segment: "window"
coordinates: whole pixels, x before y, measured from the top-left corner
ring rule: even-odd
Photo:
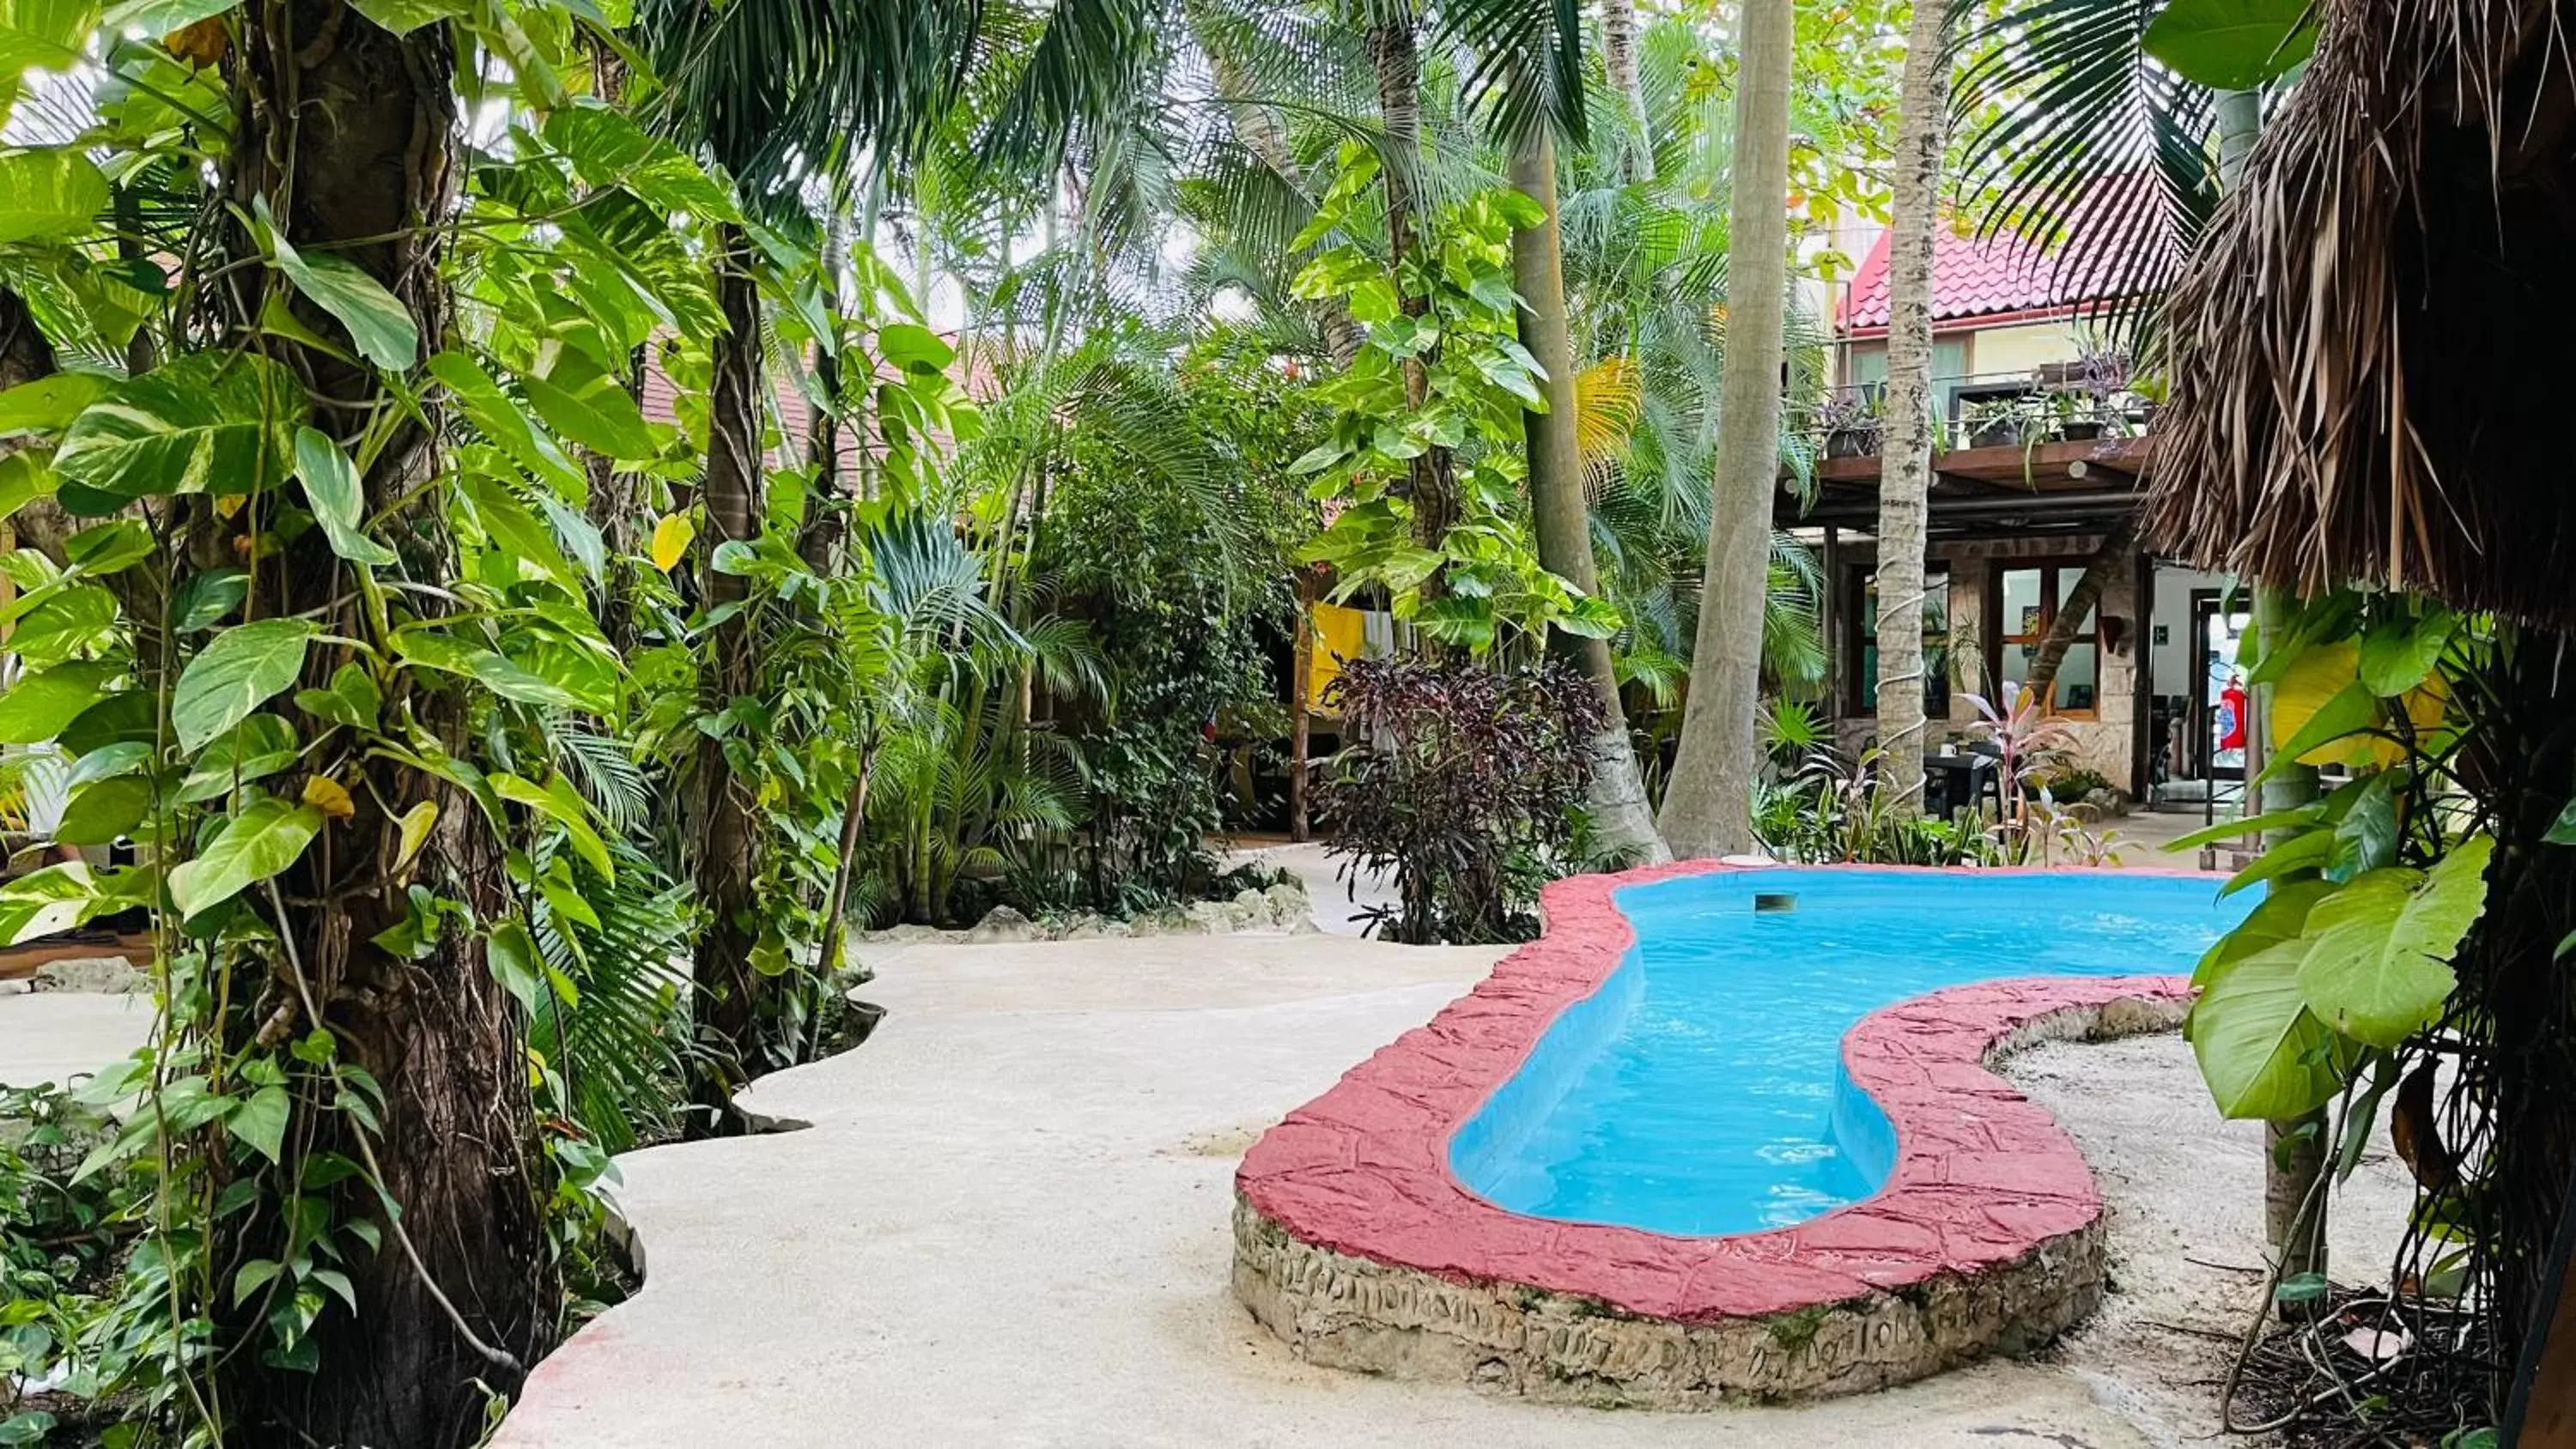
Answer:
[[[1844,591],[1845,637],[1851,644],[1845,676],[1847,713],[1857,716],[1874,714],[1877,704],[1878,660],[1877,632],[1878,604],[1875,573],[1865,568],[1852,568]],[[1948,643],[1949,621],[1949,583],[1946,569],[1926,569],[1923,606],[1924,658],[1924,708],[1930,720],[1944,720],[1949,713]]]
[[[1990,600],[1992,607],[1988,631],[2002,680],[2019,686],[2027,683],[2039,649],[2057,616],[2060,601],[2072,591],[2085,570],[2082,562],[2066,561],[1996,569]],[[2097,612],[2088,608],[2057,670],[2046,707],[2055,714],[2085,716],[2098,711],[2101,652]]]

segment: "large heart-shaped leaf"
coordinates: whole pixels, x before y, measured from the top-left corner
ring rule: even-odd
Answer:
[[[2399,617],[2372,623],[2358,645],[2358,670],[2361,681],[2380,697],[2398,697],[2424,683],[2458,630],[2458,616],[2435,604],[2421,617]]]
[[[2464,842],[2428,871],[2399,867],[2367,872],[2316,905],[2306,925],[2307,946],[2298,974],[2299,989],[2310,1010],[2345,1035],[2369,1045],[2392,1048],[2437,1019],[2456,981],[2450,960],[2483,908],[2486,889],[2483,874],[2493,848],[2493,839],[2483,836]]]
[[[2267,947],[2221,968],[2191,1010],[2186,1029],[2205,1081],[2219,1110],[2228,1118],[2280,1120],[2297,1117],[2333,1099],[2341,1080],[2333,1064],[2333,1034],[2306,1006],[2297,978],[2308,947],[2304,941],[2290,941]]]
[[[305,396],[293,375],[275,362],[254,355],[229,359],[218,353],[192,353],[146,374],[117,383],[73,422],[53,461],[58,474],[93,491],[106,514],[144,496],[194,493],[245,494],[273,487],[285,478],[292,455],[293,429],[302,417]]]
[[[0,154],[0,244],[73,237],[90,231],[111,199],[105,174],[77,148],[48,147]]]
[[[26,745],[50,741],[93,705],[106,698],[106,685],[121,672],[118,666],[102,661],[73,661],[25,675],[0,696],[0,744]]]
[[[232,898],[251,885],[275,876],[298,860],[324,821],[319,809],[263,795],[245,805],[195,858],[182,863],[171,872],[168,883],[172,901],[184,917],[193,917]]]
[[[2145,29],[2140,40],[2148,53],[2190,81],[2219,90],[2249,90],[2278,78],[2307,58],[2315,46],[2314,0],[2173,0]]]
[[[272,618],[239,625],[221,632],[183,671],[172,697],[173,727],[184,750],[197,751],[248,716],[256,707],[293,685],[302,668],[307,641],[316,630],[309,621],[290,618]]]

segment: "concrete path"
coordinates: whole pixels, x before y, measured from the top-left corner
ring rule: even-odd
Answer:
[[[144,1041],[153,1020],[152,997],[141,994],[110,995],[79,992],[14,992],[0,996],[0,1086],[24,1088],[49,1083],[64,1085],[75,1075],[90,1073],[130,1053]]]
[[[1495,958],[1489,950],[1413,950],[1312,934],[1293,938],[1166,938],[987,947],[921,946],[880,952],[870,996],[890,1009],[874,1040],[844,1056],[763,1080],[748,1105],[813,1127],[784,1135],[653,1149],[625,1159],[626,1197],[646,1250],[647,1285],[543,1364],[497,1441],[524,1449],[617,1449],[623,1446],[1342,1446],[1614,1449],[1728,1445],[2132,1449],[2207,1433],[2206,1409],[2165,1375],[2167,1345],[2137,1336],[2135,1313],[2072,1364],[1992,1364],[1882,1394],[1805,1407],[1671,1416],[1541,1408],[1440,1386],[1369,1380],[1300,1365],[1254,1326],[1227,1293],[1229,1182],[1237,1155],[1266,1125],[1459,992]],[[2123,1060],[2122,1089],[2203,1103],[2184,1048],[2168,1037]],[[2154,1212],[2215,1190],[2256,1201],[2242,1153],[2228,1155],[2226,1183],[2184,1173]],[[2221,1264],[2256,1261],[2235,1217],[2223,1233],[2185,1243]],[[2172,1253],[2165,1220],[2149,1212],[2145,1253]],[[2178,1393],[2195,1420],[2177,1425],[2163,1410]],[[2137,1131],[2173,1132],[2170,1112]]]

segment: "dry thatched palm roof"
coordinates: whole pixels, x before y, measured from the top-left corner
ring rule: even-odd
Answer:
[[[2539,624],[2576,627],[2576,52],[2576,0],[2321,0],[2326,30],[2313,64],[2274,117],[2168,301],[2173,397],[2160,420],[2148,513],[2149,537],[2174,553],[2300,591],[2372,579]]]

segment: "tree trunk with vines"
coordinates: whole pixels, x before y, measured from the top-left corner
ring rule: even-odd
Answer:
[[[346,1111],[310,1111],[308,1149],[381,1160],[381,1191],[396,1207],[382,1250],[346,1263],[357,1311],[330,1304],[313,1330],[320,1366],[310,1374],[274,1368],[243,1352],[215,1375],[245,1441],[440,1447],[473,1441],[485,1415],[486,1389],[509,1395],[557,1335],[562,1293],[544,1231],[545,1169],[532,1118],[518,1010],[486,964],[478,935],[452,928],[414,960],[375,945],[374,936],[407,915],[402,880],[416,880],[494,920],[507,908],[500,846],[460,789],[379,759],[348,784],[356,813],[333,824],[276,884],[284,951],[267,995],[313,1001],[341,1060],[368,1070],[384,1088],[379,1153]],[[353,261],[403,302],[433,346],[449,324],[439,253],[458,187],[452,45],[440,25],[397,37],[335,0],[264,0],[245,27],[243,104],[227,185],[236,206],[267,198],[288,240]],[[308,612],[329,632],[364,638],[369,631],[324,540],[310,531],[261,564],[245,612],[253,618]],[[372,370],[321,350],[271,340],[272,354],[302,375],[313,397],[312,425],[346,443],[388,397]],[[439,466],[435,432],[413,425],[392,438],[363,477],[368,512],[393,506]],[[463,754],[466,722],[457,696],[398,673],[386,711],[408,710],[423,731]],[[400,543],[412,576],[443,580],[455,565],[432,495],[404,507]],[[215,1223],[211,1262],[239,1263],[276,1238],[273,1202]],[[399,828],[388,813],[428,799],[439,815],[414,866],[397,874]],[[374,1192],[353,1179],[334,1194],[342,1215],[386,1218]],[[349,651],[311,649],[303,683],[321,687]],[[326,313],[297,298],[296,314],[327,338],[346,336]],[[295,716],[309,738],[319,723]]]
[[[1914,8],[1901,80],[1900,113],[1890,225],[1890,312],[1878,517],[1876,734],[1880,751],[1879,788],[1884,808],[1902,819],[1916,815],[1922,803],[1925,734],[1923,619],[1931,448],[1932,291],[1940,175],[1947,116],[1947,6],[1928,2]]]
[[[747,239],[738,227],[726,227],[718,263],[717,298],[728,328],[713,348],[708,461],[699,492],[704,514],[698,572],[703,605],[711,611],[735,607],[713,632],[701,704],[712,712],[754,689],[759,675],[758,637],[747,611],[747,581],[713,566],[714,552],[728,541],[750,542],[757,538],[762,475],[760,390],[762,345],[759,296]],[[702,736],[696,762],[700,800],[696,877],[710,920],[696,947],[693,1002],[699,1044],[713,1057],[697,1089],[699,1103],[723,1120],[731,1117],[730,1092],[756,1073],[759,975],[751,965],[759,836],[749,800],[734,777],[724,740]]]
[[[1420,153],[1420,67],[1416,16],[1409,12],[1381,20],[1368,34],[1387,145],[1383,171],[1390,264],[1402,313],[1415,320],[1429,315],[1429,298],[1407,282],[1405,270],[1420,248],[1415,226],[1420,216],[1417,175]],[[1449,449],[1433,446],[1409,461],[1408,489],[1414,538],[1427,548],[1439,549],[1461,512]],[[1428,357],[1419,354],[1402,361],[1407,407],[1420,410],[1428,398]],[[1436,591],[1437,578],[1423,586],[1426,595]]]

